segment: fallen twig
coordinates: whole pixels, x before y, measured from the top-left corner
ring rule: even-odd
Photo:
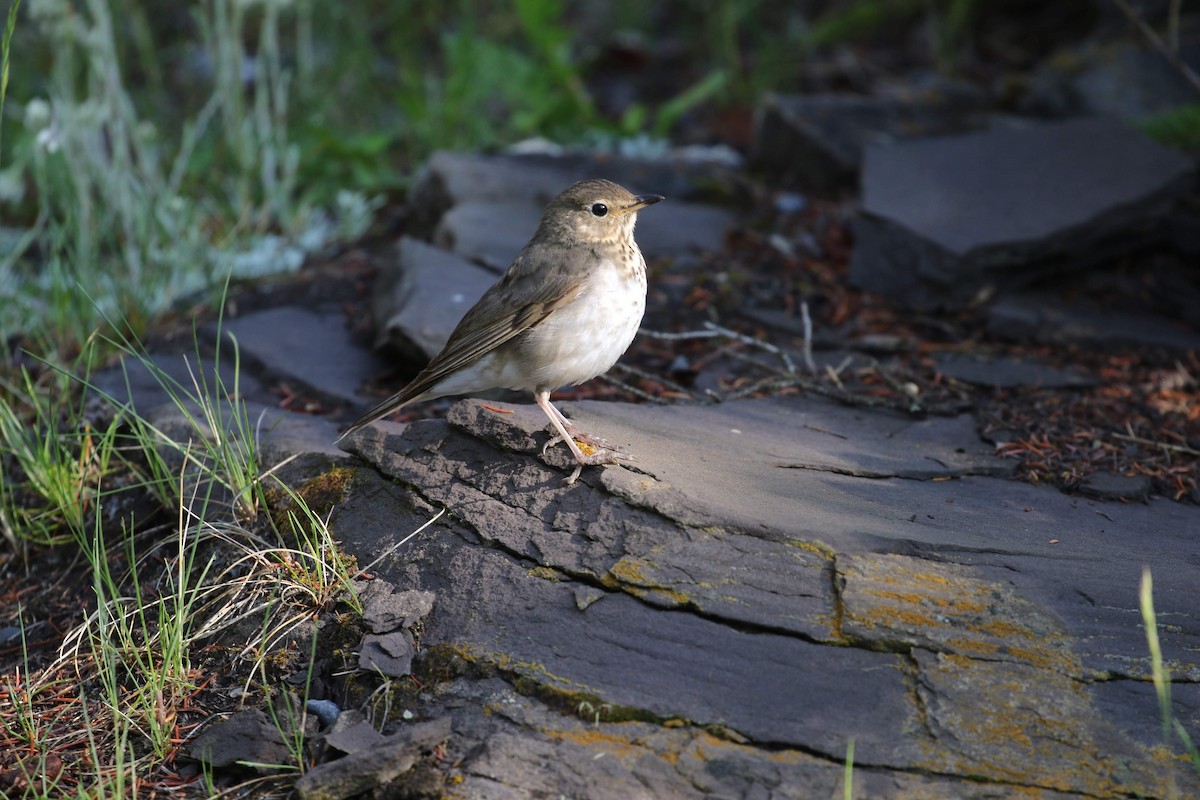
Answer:
[[[814,376],[818,373],[812,354],[812,323],[808,307],[807,301],[801,302],[801,313],[803,329],[803,357],[810,374]]]
[[[710,322],[704,322],[704,330],[679,332],[675,333],[654,331],[643,329],[639,332],[643,335],[662,340],[680,340],[701,338],[724,337],[729,338],[750,346],[764,350],[780,358],[788,374],[796,374],[796,367],[794,361],[787,352],[772,344]]]
[[[663,375],[652,373],[631,365],[618,362],[613,369],[647,380],[659,383],[674,392],[693,398],[694,393],[678,383]],[[668,402],[659,397],[658,402]]]
[[[615,377],[611,374],[605,374],[598,377],[607,382],[645,401],[660,404],[669,404],[668,400],[651,394]],[[655,380],[661,380],[659,377],[651,376]]]
[[[1154,447],[1172,452],[1195,456],[1200,456],[1200,450],[1185,446],[1166,443],[1148,439],[1132,435],[1117,433],[1112,433],[1113,438]]]

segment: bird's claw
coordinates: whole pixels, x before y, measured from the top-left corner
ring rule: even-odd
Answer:
[[[572,427],[569,431],[573,440],[572,455],[576,463],[573,472],[563,481],[568,485],[573,484],[578,478],[584,466],[597,466],[606,464],[617,463],[622,460],[633,460],[634,456],[609,443],[601,438],[582,433]],[[542,456],[545,457],[549,448],[558,443],[565,441],[563,436],[555,433],[544,445],[541,451]],[[595,452],[584,453],[579,449],[580,444]]]
[[[584,466],[595,466],[616,463],[621,459],[632,457],[615,450],[600,450],[589,455],[585,455],[582,460],[576,458],[576,465],[570,476],[564,479],[564,484],[571,485],[577,480]]]

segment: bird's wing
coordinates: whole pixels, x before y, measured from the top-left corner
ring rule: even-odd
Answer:
[[[560,250],[531,244],[524,249],[499,282],[488,289],[480,299],[464,316],[452,333],[445,346],[409,384],[355,421],[343,436],[385,415],[425,393],[454,372],[473,363],[506,342],[541,322],[552,312],[575,298],[587,274],[577,270],[571,274],[564,268]]]

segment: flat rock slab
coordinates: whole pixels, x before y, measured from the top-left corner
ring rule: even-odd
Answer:
[[[382,268],[372,305],[380,330],[377,344],[385,344],[422,366],[440,351],[463,316],[498,278],[496,274],[454,253],[410,237],[403,237],[397,247],[396,258]]]
[[[955,353],[947,353],[934,356],[938,371],[947,377],[970,384],[994,388],[1030,387],[1053,388],[1085,387],[1095,385],[1096,379],[1077,370],[1056,367],[1038,362],[1029,358],[988,358]]]
[[[565,487],[561,444],[540,455],[547,425],[537,408],[465,401],[454,406],[448,420],[370,427],[349,441],[381,474],[364,469],[332,525],[349,551],[373,558],[444,505],[453,518],[429,529],[376,569],[393,584],[436,593],[419,648],[466,664],[424,699],[427,715],[453,705],[465,784],[488,796],[526,796],[542,786],[652,786],[661,797],[744,796],[748,791],[786,793],[807,781],[834,790],[849,739],[856,740],[856,775],[880,797],[1002,796],[1018,790],[1046,797],[1168,797],[1200,791],[1194,771],[1167,766],[1152,732],[1158,718],[1136,596],[1142,563],[1153,569],[1164,659],[1176,680],[1200,680],[1200,624],[1194,603],[1198,583],[1192,532],[1200,528],[1197,510],[1173,503],[1105,504],[1003,479],[1008,467],[977,439],[969,419],[916,420],[796,398],[705,406],[654,407],[584,402],[562,404],[581,429],[608,439],[637,456],[625,465],[586,468],[578,482]],[[1184,682],[1173,705],[1180,719],[1194,728],[1200,694]],[[693,759],[700,749],[746,777],[737,789]],[[445,699],[485,690],[487,708]],[[549,726],[543,704],[566,714]],[[583,789],[581,797],[607,797],[602,788]]]
[[[697,251],[710,251],[723,247],[725,233],[736,223],[736,215],[726,208],[687,200],[696,192],[668,166],[618,159],[561,161],[511,156],[475,156],[463,154],[435,153],[413,189],[414,206],[428,210],[432,241],[437,245],[496,270],[505,269],[535,231],[545,204],[570,185],[583,178],[606,177],[636,192],[667,195],[669,202],[639,215],[636,237],[646,258],[672,257]]]
[[[257,375],[267,380],[280,379],[293,384],[292,388],[310,393],[318,398],[340,404],[359,402],[355,389],[364,376],[374,374],[382,368],[381,362],[368,352],[354,345],[344,316],[340,313],[321,313],[295,306],[285,306],[263,310],[224,321],[222,337],[235,337],[242,357],[251,363]],[[215,327],[207,330],[215,340],[217,331]]]
[[[506,269],[537,229],[544,206],[514,201],[492,202],[472,200],[452,207],[443,215],[433,234],[433,243],[466,259],[476,261],[498,272]],[[635,236],[640,248],[647,259],[719,250],[723,247],[726,233],[734,225],[735,215],[722,208],[678,201],[656,205],[639,215]]]
[[[661,800],[681,800],[685,798],[773,798],[840,797],[843,791],[845,771],[841,763],[791,748],[776,747],[766,759],[761,749],[692,726],[669,727],[637,721],[612,722],[610,712],[600,711],[600,723],[586,709],[576,714],[549,710],[535,699],[520,695],[499,679],[472,682],[458,681],[443,689],[460,710],[483,706],[488,714],[455,713],[455,735],[473,755],[463,766],[461,790],[464,797],[502,800],[560,796],[605,800],[651,797]],[[950,797],[975,800],[1005,796],[1008,792],[988,783],[952,777],[899,772],[865,766],[860,759],[853,772],[854,797],[942,800]],[[1046,800],[1083,796],[1046,790],[1033,795]]]
[[[631,158],[608,154],[576,155],[486,155],[438,150],[413,181],[412,198],[415,212],[429,231],[444,212],[455,205],[474,201],[492,203],[511,201],[542,207],[569,185],[584,179],[602,177],[640,191],[660,193],[673,200],[699,202],[716,198],[731,202],[749,193],[745,178],[736,166],[672,155],[651,160]]]
[[[1082,493],[1103,499],[1128,500],[1147,500],[1153,485],[1149,476],[1141,475],[1120,475],[1107,472],[1101,472],[1090,475],[1085,479],[1080,487]]]
[[[999,299],[987,309],[987,329],[991,334],[1017,340],[1034,340],[1051,343],[1084,344],[1092,348],[1114,346],[1151,347],[1187,352],[1200,349],[1200,333],[1160,316],[1112,309],[1102,309],[1082,304],[1066,305],[1059,299],[1039,294],[1019,292]]]
[[[1023,128],[1000,128],[983,132],[868,148],[864,159],[862,208],[850,278],[868,291],[885,292],[898,302],[919,306],[962,306],[987,288],[1017,288],[1044,273],[1052,259],[1057,270],[1070,269],[1078,260],[1146,244],[1146,225],[1162,216],[1195,179],[1192,161],[1115,120],[1097,118]]]

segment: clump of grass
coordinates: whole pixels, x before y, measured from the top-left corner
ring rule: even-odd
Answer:
[[[0,405],[0,463],[19,465],[0,485],[18,487],[0,498],[0,518],[13,538],[30,546],[75,546],[90,574],[92,609],[66,637],[51,664],[5,677],[0,699],[0,747],[20,753],[20,769],[26,773],[24,796],[136,796],[138,785],[164,775],[180,741],[197,719],[186,710],[211,676],[198,650],[235,635],[229,674],[244,674],[244,697],[254,697],[256,675],[268,687],[267,662],[311,629],[313,619],[342,601],[357,609],[350,577],[358,571],[333,540],[325,516],[258,462],[257,433],[238,394],[236,352],[232,386],[222,381],[219,362],[202,369],[199,350],[188,388],[156,368],[135,339],[125,334],[107,342],[156,377],[188,421],[189,433],[170,438],[128,404],[106,397],[111,412],[104,426],[87,432],[85,413],[95,417],[98,391],[85,378],[98,347],[86,348],[78,376],[46,367],[40,384],[29,370],[18,400]],[[112,518],[121,492],[149,493],[175,512],[175,519],[147,529],[144,520]],[[287,514],[262,513],[281,497],[287,498]]]

